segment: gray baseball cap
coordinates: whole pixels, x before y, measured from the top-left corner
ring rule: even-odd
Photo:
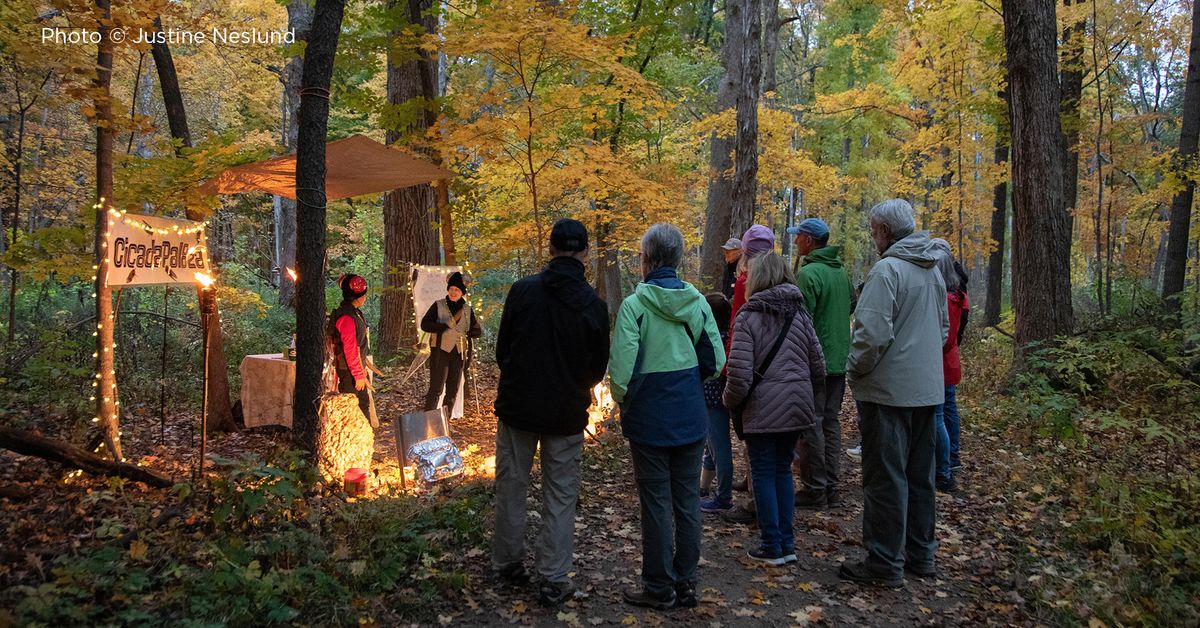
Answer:
[[[721,248],[725,250],[740,250],[742,247],[742,241],[737,238],[730,238]]]

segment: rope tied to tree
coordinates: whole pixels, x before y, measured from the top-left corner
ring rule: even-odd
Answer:
[[[302,87],[298,89],[298,95],[302,97],[305,96],[315,96],[327,100],[331,100],[331,94],[329,89],[311,86],[309,87]]]
[[[316,209],[326,209],[328,205],[324,202],[318,205],[306,202],[299,198],[301,191],[307,191],[319,193],[324,200],[325,194],[324,189],[312,188],[301,188],[296,188],[297,194],[296,201],[301,204]]]

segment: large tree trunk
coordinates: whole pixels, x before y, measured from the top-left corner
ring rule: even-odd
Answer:
[[[330,98],[329,90],[344,8],[342,0],[317,0],[311,30],[305,52],[297,122],[299,127],[296,168],[296,204],[304,206],[297,216],[297,259],[300,277],[309,278],[297,285],[297,366],[293,412],[293,430],[296,444],[315,458],[317,450],[318,418],[317,405],[321,390],[321,379],[324,362],[326,223],[325,154]]]
[[[111,28],[111,0],[95,0],[99,11],[98,30],[100,37],[97,55],[97,73],[95,81],[96,169],[97,196],[95,238],[94,242],[96,273],[95,285],[97,330],[96,339],[96,362],[97,374],[95,396],[97,407],[97,418],[107,447],[114,461],[123,461],[119,430],[118,393],[115,374],[114,337],[115,320],[111,289],[108,285],[109,270],[105,253],[109,203],[113,197],[113,149],[115,134],[111,104],[111,83],[113,60],[112,43],[109,36]]]
[[[1073,234],[1074,212],[1078,196],[1078,171],[1079,159],[1078,148],[1081,123],[1080,110],[1084,75],[1083,60],[1083,40],[1086,34],[1086,20],[1079,20],[1063,29],[1062,35],[1063,45],[1060,74],[1061,90],[1059,105],[1063,135],[1062,147],[1063,157],[1064,208],[1066,212],[1067,234]],[[1064,6],[1072,6],[1072,0],[1063,0]],[[1080,4],[1085,0],[1075,0],[1074,4]]]
[[[757,119],[761,73],[762,0],[744,0],[743,21],[742,79],[738,87],[737,112],[737,131],[735,143],[735,169],[733,187],[732,231],[737,234],[748,228],[755,218],[757,191],[758,150],[757,143],[758,128]]]
[[[1005,0],[1003,4],[1005,45],[1007,53],[1012,156],[1013,211],[1013,303],[1016,319],[1016,357],[1020,357],[1028,343],[1047,340],[1071,331],[1073,324],[1069,269],[1070,237],[1063,200],[1062,131],[1059,116],[1060,93],[1057,74],[1055,0]]]
[[[0,446],[22,455],[32,456],[56,462],[97,475],[116,476],[144,483],[152,487],[167,488],[173,486],[174,482],[169,478],[160,475],[140,466],[124,463],[119,460],[108,461],[74,445],[4,426],[0,426]]]
[[[732,167],[733,137],[721,137],[715,132],[710,139],[710,166],[706,214],[702,244],[701,283],[710,288],[717,288],[722,280],[725,264],[721,247],[731,235],[732,198],[732,179],[726,174]],[[743,8],[738,0],[726,2],[726,35],[722,49],[722,58],[725,71],[718,88],[716,106],[718,111],[725,111],[737,107],[738,87],[742,73],[742,29],[737,26],[741,23]]]
[[[782,26],[780,12],[780,0],[762,0],[764,12],[763,65],[762,92],[766,94],[776,92],[777,88],[777,61],[779,49],[779,32]]]
[[[278,242],[277,263],[279,270],[279,304],[294,308],[296,302],[297,284],[288,274],[287,269],[296,269],[297,251],[297,201],[280,197],[278,201],[278,208],[276,229]],[[283,90],[282,98],[284,123],[283,143],[288,152],[296,152],[298,145],[299,122],[298,109],[301,101],[299,93],[304,69],[304,58],[297,56],[288,61],[282,72]],[[288,19],[288,28],[294,32],[297,41],[307,41],[313,22],[313,7],[308,0],[294,0],[287,5]]]
[[[993,192],[993,209],[991,219],[991,237],[996,247],[989,255],[987,274],[984,323],[986,326],[999,325],[1003,298],[1004,253],[1007,222],[1008,218],[1007,207],[1007,180],[1002,179],[995,186]],[[995,147],[994,160],[997,165],[1009,160],[1009,149],[1005,139],[998,138]]]
[[[427,184],[389,191],[384,198],[384,224],[385,284],[381,302],[378,351],[384,355],[393,355],[400,349],[415,342],[417,329],[405,319],[406,304],[412,299],[409,289],[409,264],[436,264],[439,258],[437,225],[440,219],[439,190]],[[387,68],[387,96],[390,104],[399,105],[415,100],[423,105],[424,114],[416,117],[407,129],[388,129],[385,140],[388,145],[406,138],[430,158],[434,154],[425,145],[423,134],[436,123],[437,65],[427,51],[395,50],[389,52]],[[428,14],[432,4],[429,0],[409,0],[406,6],[408,23],[420,25],[426,32],[437,32],[437,16]],[[404,55],[406,60],[395,62],[397,55]]]
[[[223,334],[219,323],[210,332],[207,355],[209,376],[207,380],[209,404],[206,424],[209,432],[236,431],[231,404],[227,365],[223,347]],[[171,52],[168,44],[160,42],[152,44],[152,52],[172,137],[176,145],[176,156],[180,154],[183,148],[192,146],[187,114]],[[214,320],[220,321],[215,292],[196,287],[201,310],[215,313]],[[188,220],[202,221],[206,218],[200,209],[189,207],[185,211]],[[161,17],[156,17],[154,23],[157,31],[163,32]]]
[[[1164,272],[1162,293],[1171,308],[1179,310],[1180,300],[1172,297],[1183,291],[1186,273],[1191,210],[1196,183],[1195,179],[1186,175],[1188,165],[1195,167],[1198,139],[1200,132],[1200,2],[1192,2],[1191,36],[1183,105],[1183,116],[1179,150],[1176,161],[1177,175],[1184,179],[1185,185],[1174,197],[1171,205],[1167,253]]]

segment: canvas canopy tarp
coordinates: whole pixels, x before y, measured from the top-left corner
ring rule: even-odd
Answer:
[[[329,201],[381,192],[448,179],[453,176],[451,172],[360,135],[356,135],[329,143],[326,147],[326,197]],[[295,183],[296,156],[292,154],[229,168],[203,186],[211,194],[231,194],[256,191],[267,192],[295,200]]]

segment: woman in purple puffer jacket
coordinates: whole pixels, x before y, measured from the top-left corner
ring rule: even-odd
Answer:
[[[824,357],[809,312],[805,309],[802,293],[794,283],[786,262],[777,254],[772,253],[751,261],[747,283],[748,299],[733,322],[733,337],[727,365],[727,383],[723,396],[724,404],[735,413],[742,406],[742,431],[749,455],[762,545],[747,552],[750,558],[772,565],[796,562],[793,526],[794,494],[791,466],[795,444],[805,431],[819,430],[814,400],[814,388],[823,385],[825,374]]]

